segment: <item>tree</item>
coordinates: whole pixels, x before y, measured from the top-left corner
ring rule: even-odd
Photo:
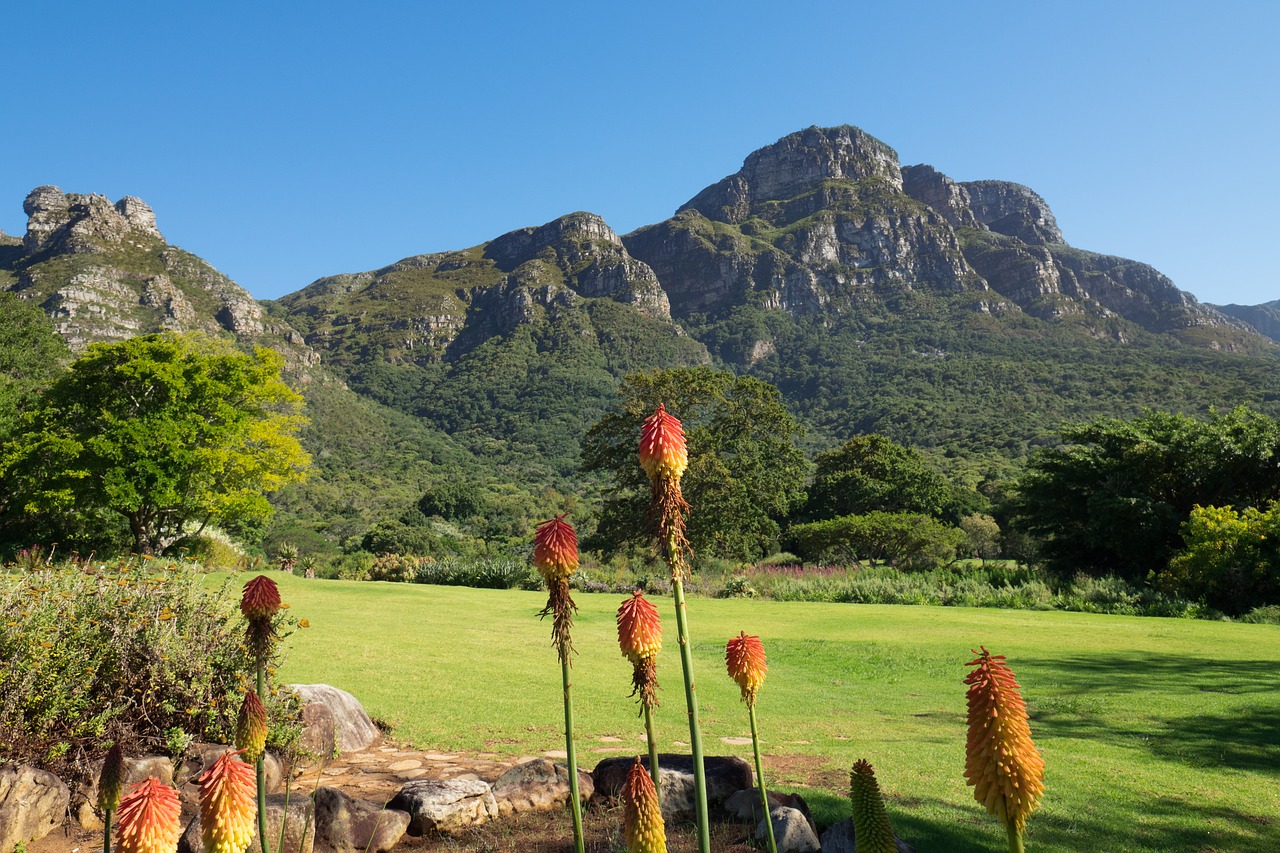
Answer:
[[[687,534],[696,553],[744,559],[765,554],[775,545],[780,523],[802,496],[809,463],[795,444],[803,431],[783,403],[777,389],[761,381],[703,367],[651,371],[628,376],[620,389],[620,401],[587,433],[582,449],[584,470],[608,474],[613,492],[604,500],[596,530],[583,546],[613,552],[651,541],[646,516],[651,487],[636,459],[641,422],[661,403],[684,423],[690,462],[682,482],[684,495],[692,507]]]
[[[1259,606],[1280,604],[1280,503],[1272,503],[1265,509],[1250,507],[1238,512],[1232,507],[1195,507],[1180,532],[1187,548],[1172,559],[1168,568],[1158,573],[1155,581],[1161,589],[1186,598],[1198,600],[1230,615],[1239,615]]]
[[[281,356],[263,347],[248,355],[221,341],[199,334],[162,333],[109,344],[94,344],[49,387],[3,448],[2,466],[14,496],[10,509],[22,514],[116,514],[126,519],[135,550],[144,554],[159,552],[184,535],[197,535],[212,521],[231,528],[259,523],[272,513],[265,495],[303,476],[311,461],[295,437],[305,420],[298,412],[302,399],[280,378]]]
[[[965,540],[964,533],[929,516],[917,513],[894,513],[874,511],[861,515],[849,515],[793,526],[788,533],[798,555],[807,560],[818,561],[824,559],[882,562],[905,571],[926,570],[950,563],[955,559],[956,550]]]
[[[47,315],[37,306],[10,293],[0,291],[0,437],[6,436],[16,426],[19,414],[34,402],[39,387],[55,378],[70,359],[70,354],[62,339],[53,328]]]
[[[809,491],[804,516],[814,520],[879,511],[894,513],[917,513],[935,517],[941,516],[948,504],[951,488],[947,480],[931,468],[916,450],[896,444],[882,434],[856,435],[838,449],[819,454],[815,459],[814,479]]]
[[[1012,502],[1012,524],[1039,539],[1038,553],[1048,569],[1066,578],[1080,571],[1095,575],[1113,574],[1134,581],[1145,581],[1151,573],[1162,571],[1182,544],[1179,532],[1195,506],[1261,507],[1280,497],[1280,422],[1241,407],[1227,413],[1212,413],[1206,422],[1184,415],[1151,411],[1133,420],[1101,419],[1062,430],[1063,446],[1044,450],[1034,456]]]

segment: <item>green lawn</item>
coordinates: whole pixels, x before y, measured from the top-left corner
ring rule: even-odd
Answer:
[[[961,853],[1004,849],[1003,829],[973,801],[962,775],[965,734],[965,664],[979,644],[1008,657],[1030,706],[1032,733],[1047,762],[1046,798],[1029,823],[1029,851],[1194,851],[1280,851],[1280,627],[1050,612],[693,599],[689,608],[706,752],[750,756],[750,746],[730,746],[719,739],[748,735],[747,716],[723,663],[724,642],[741,630],[762,636],[771,668],[757,705],[771,787],[787,791],[808,780],[817,786],[804,791],[823,823],[839,816],[849,765],[864,757],[875,766],[897,833],[923,851]],[[550,642],[550,624],[537,620],[544,594],[398,584],[301,580],[276,574],[293,614],[312,625],[290,639],[285,681],[329,683],[357,694],[371,714],[393,724],[397,738],[423,747],[520,755],[563,747],[559,666]],[[574,695],[580,762],[587,769],[618,746],[600,739],[617,737],[641,750],[643,728],[628,694],[630,673],[616,646],[614,615],[621,596],[578,594]],[[658,600],[668,642],[658,664],[664,699],[655,722],[664,749],[678,750],[688,740],[671,599]]]

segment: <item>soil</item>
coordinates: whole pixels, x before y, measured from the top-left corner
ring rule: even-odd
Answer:
[[[356,800],[388,802],[406,782],[415,779],[448,779],[470,774],[491,783],[511,767],[538,756],[503,758],[495,754],[466,755],[414,750],[386,741],[365,750],[344,754],[327,763],[307,768],[296,775],[290,786],[294,792],[310,792],[320,785],[338,788]],[[567,810],[511,816],[469,829],[457,836],[405,836],[394,850],[413,853],[573,853],[572,820]],[[597,799],[585,806],[583,817],[587,853],[618,853],[625,850],[621,805],[616,801]],[[821,758],[801,755],[768,756],[768,771],[780,785],[802,784],[840,789],[847,783],[838,772],[823,770]],[[102,849],[101,829],[85,830],[73,819],[44,838],[26,845],[27,853],[93,853]],[[713,823],[710,831],[713,853],[744,853],[757,849],[750,844],[748,826],[730,823]],[[668,825],[668,850],[677,853],[697,850],[695,824]]]

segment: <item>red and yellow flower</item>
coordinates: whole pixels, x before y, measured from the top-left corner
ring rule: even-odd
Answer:
[[[637,759],[630,770],[622,792],[624,807],[624,831],[629,853],[666,853],[665,829],[656,789],[649,774]]]
[[[753,706],[758,691],[764,680],[767,672],[765,652],[759,637],[740,632],[739,636],[730,640],[726,647],[726,663],[728,674],[740,687],[743,701]]]
[[[243,617],[250,620],[268,620],[274,617],[281,608],[281,597],[276,583],[265,575],[259,575],[244,584],[240,606]]]
[[[140,783],[121,799],[117,813],[116,836],[116,853],[174,853],[182,832],[180,799],[176,790],[152,777]]]
[[[643,422],[639,451],[639,463],[651,480],[670,479],[679,480],[687,468],[688,457],[685,437],[680,420],[666,412],[664,405],[659,404],[654,413]]]
[[[535,565],[546,582],[550,584],[565,581],[577,570],[579,564],[578,543],[576,532],[570,523],[564,520],[565,515],[559,515],[538,525],[535,532],[534,543],[534,559]]]
[[[244,751],[244,761],[252,765],[264,751],[267,732],[267,711],[256,693],[248,689],[237,716],[234,741],[237,748]]]
[[[241,751],[228,751],[217,759],[198,779],[200,816],[203,842],[206,853],[244,853],[255,836],[256,798],[256,780],[253,767],[240,759]]]

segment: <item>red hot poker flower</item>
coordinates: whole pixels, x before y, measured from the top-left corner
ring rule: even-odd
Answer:
[[[182,831],[180,802],[177,791],[152,777],[135,786],[121,801],[117,814],[116,841],[117,853],[175,853]]]
[[[1031,740],[1026,707],[1013,673],[1006,663],[1004,655],[994,656],[981,646],[981,654],[967,665],[977,667],[966,676],[968,709],[968,733],[965,775],[968,785],[974,786],[974,797],[1007,826],[1012,825],[1019,835],[1023,831],[1027,817],[1037,808],[1043,792],[1044,761]]]
[[[678,419],[666,412],[660,403],[654,413],[643,422],[639,451],[640,465],[651,480],[668,479],[680,480],[688,464],[686,441],[681,423]]]
[[[629,853],[666,853],[665,829],[656,789],[649,774],[637,759],[630,770],[622,792],[624,804],[624,831]]]
[[[655,657],[662,648],[662,634],[658,609],[643,596],[642,592],[636,590],[631,598],[627,600],[618,608],[617,617],[618,642],[623,655],[634,664],[639,663],[644,659]]]
[[[267,620],[273,617],[281,608],[281,600],[279,591],[275,582],[265,575],[260,575],[246,582],[243,590],[240,608],[244,618],[251,620]]]
[[[246,763],[254,764],[265,748],[268,718],[267,711],[254,690],[247,690],[237,717],[234,740],[236,748],[244,751]]]
[[[726,647],[726,664],[728,673],[738,684],[742,692],[742,700],[750,705],[754,704],[756,694],[763,682],[767,671],[765,652],[758,636],[748,635],[741,631],[739,636],[730,640]]]
[[[244,853],[255,836],[254,820],[257,813],[255,773],[253,767],[239,759],[240,751],[226,751],[198,779],[202,837],[205,853]]]
[[[100,773],[98,787],[98,807],[103,812],[115,812],[119,807],[121,800],[123,783],[126,773],[124,757],[120,742],[117,740],[107,753]]]
[[[571,524],[564,520],[564,515],[557,516],[538,525],[534,539],[534,563],[546,582],[550,584],[566,581],[579,566],[577,534]]]

